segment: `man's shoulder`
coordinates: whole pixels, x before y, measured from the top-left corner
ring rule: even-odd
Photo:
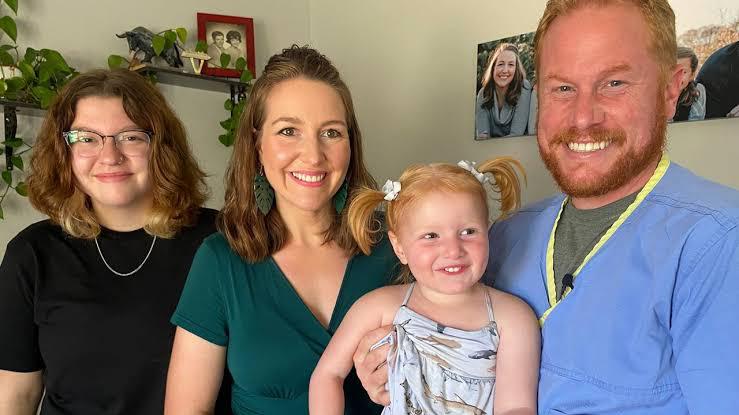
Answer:
[[[739,225],[739,191],[702,177],[682,166],[672,162],[666,176],[646,199],[651,203],[668,207],[678,210],[711,217],[725,226],[733,227]]]
[[[518,225],[522,223],[530,222],[541,215],[549,215],[555,210],[559,209],[565,197],[562,193],[557,195],[523,206],[510,216],[496,222],[494,226],[499,227],[506,227]]]
[[[551,227],[564,199],[564,195],[560,194],[527,205],[521,208],[513,214],[503,219],[496,221],[491,228],[489,234],[491,246],[499,249],[503,246],[522,240],[520,239],[540,238],[551,231]]]

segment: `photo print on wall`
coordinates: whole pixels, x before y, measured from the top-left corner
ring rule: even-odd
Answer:
[[[677,103],[675,115],[670,122],[690,121],[723,118],[739,118],[739,4],[734,0],[707,0],[698,4],[693,0],[669,0],[676,16],[676,31],[678,48],[676,56],[676,64],[682,71],[681,93]],[[522,34],[478,44],[476,58],[475,119],[475,139],[480,140],[536,134],[537,97],[534,58],[533,32]]]

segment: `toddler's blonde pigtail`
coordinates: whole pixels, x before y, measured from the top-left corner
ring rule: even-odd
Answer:
[[[520,207],[521,201],[521,190],[519,178],[516,170],[519,171],[525,182],[526,178],[525,170],[519,161],[510,157],[498,157],[478,164],[476,169],[482,173],[490,173],[495,180],[491,183],[493,190],[500,194],[501,213],[501,217],[505,217]]]
[[[380,240],[384,231],[383,227],[375,215],[376,208],[384,201],[385,193],[369,188],[361,188],[357,192],[348,208],[347,217],[348,223],[351,233],[359,248],[365,255],[369,255],[372,246]]]

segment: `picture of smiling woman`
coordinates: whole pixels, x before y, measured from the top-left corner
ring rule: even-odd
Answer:
[[[521,61],[518,48],[513,43],[500,43],[489,58],[482,76],[482,85],[477,95],[475,120],[476,128],[476,137],[480,139],[509,136],[519,136],[525,134],[528,124],[532,87],[527,78],[525,69]]]

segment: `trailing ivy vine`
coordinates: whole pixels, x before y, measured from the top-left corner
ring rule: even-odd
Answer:
[[[50,49],[36,49],[28,47],[22,55],[17,42],[17,27],[14,16],[18,16],[19,0],[4,0],[0,5],[0,34],[3,40],[0,47],[0,99],[25,103],[37,106],[43,109],[47,108],[63,85],[76,75],[77,71],[69,66],[64,58],[58,51]],[[0,144],[0,155],[4,155],[6,146],[14,149],[11,159],[12,167],[24,172],[25,167],[24,158],[32,149],[33,143],[21,137],[5,137]],[[0,192],[0,219],[4,219],[2,204],[11,189],[21,196],[27,196],[27,188],[22,176],[16,179],[6,165],[1,173],[2,183],[6,186]]]

